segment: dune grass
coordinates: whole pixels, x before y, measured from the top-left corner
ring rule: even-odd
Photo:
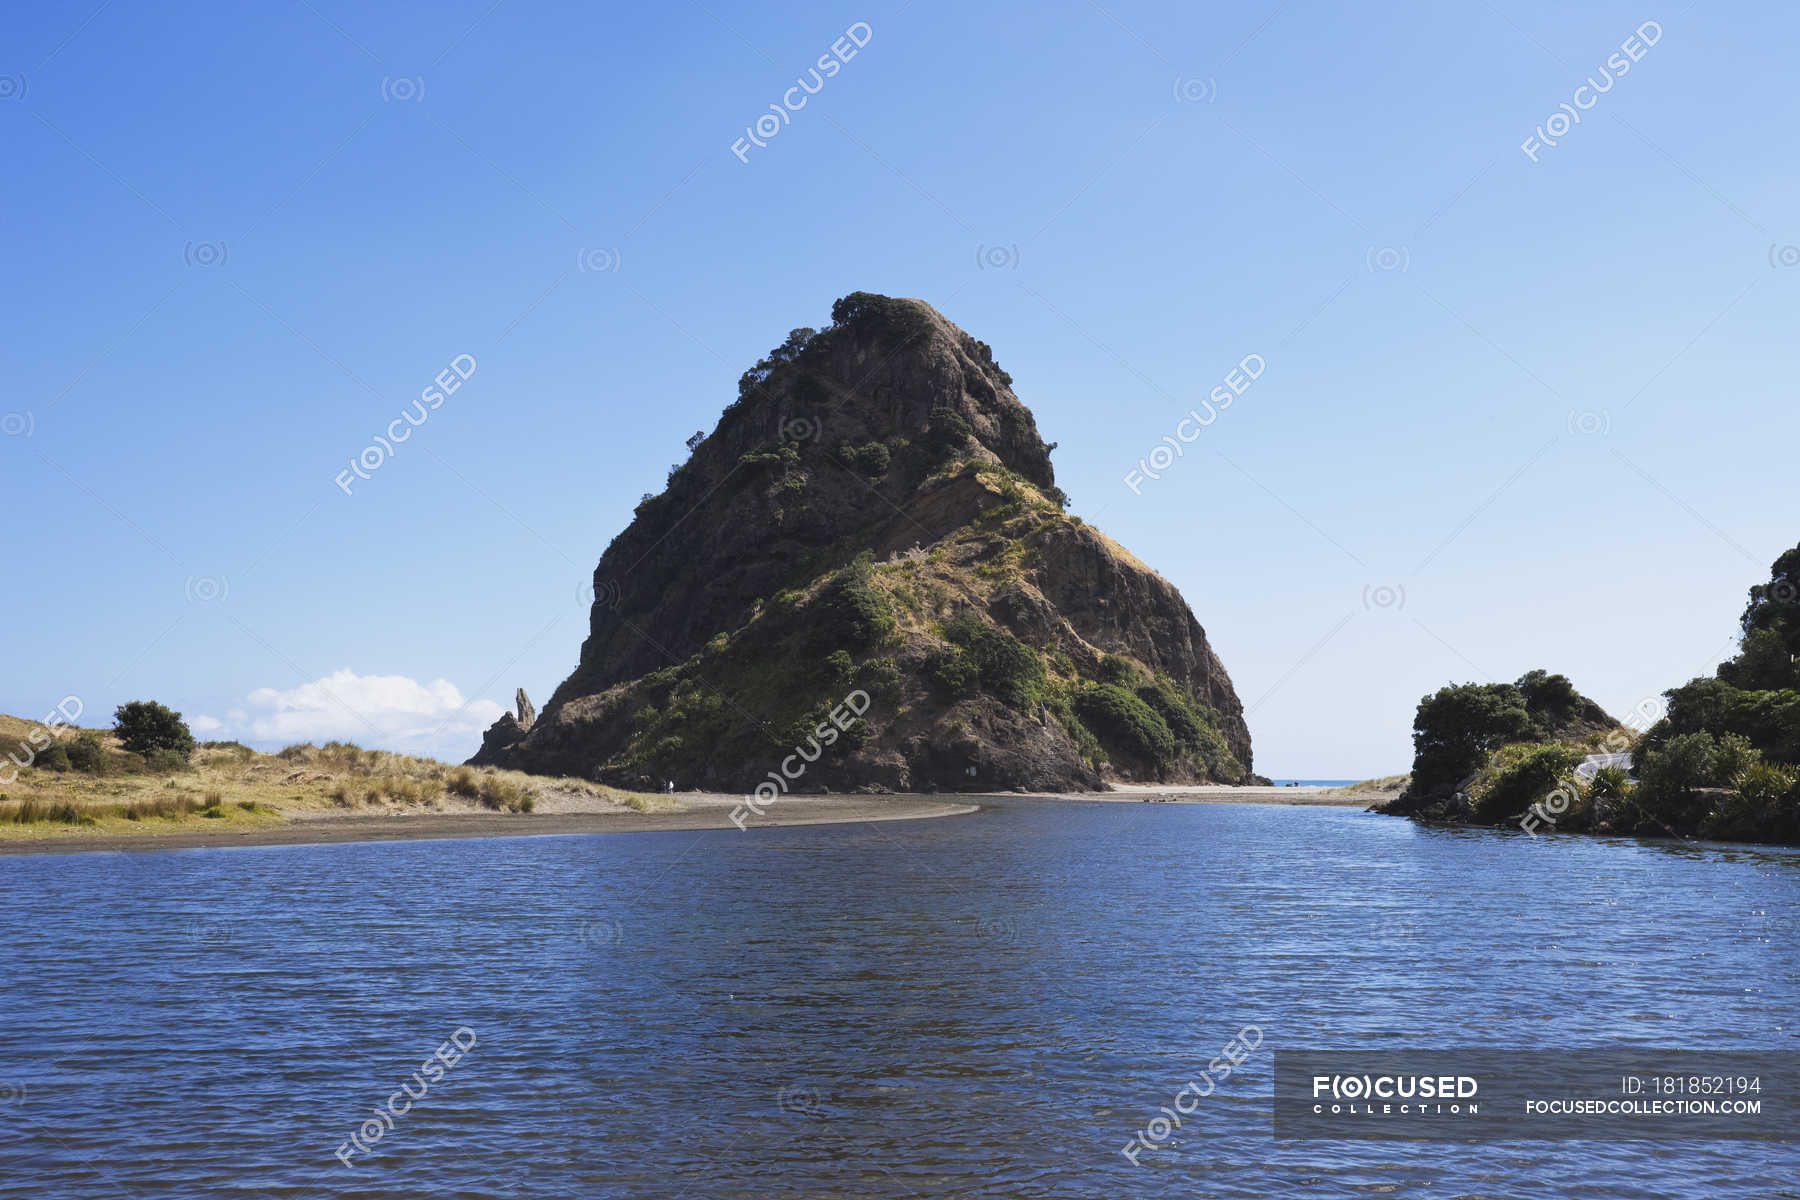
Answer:
[[[1411,779],[1410,774],[1400,774],[1370,779],[1327,790],[1326,795],[1350,795],[1379,794],[1390,797],[1397,796],[1404,791]]]
[[[36,765],[20,769],[16,780],[0,786],[0,838],[64,835],[86,830],[114,833],[148,833],[189,822],[206,821],[229,825],[267,824],[341,809],[369,815],[484,810],[511,813],[532,813],[548,795],[589,797],[646,811],[652,800],[583,780],[536,777],[517,772],[461,766],[339,742],[294,745],[269,755],[234,742],[203,742],[186,764],[154,763],[125,752],[109,731],[62,730],[58,745],[67,745],[84,733],[99,740],[105,752],[93,771],[59,769],[64,757],[40,753]],[[0,739],[37,728],[33,723],[0,716]]]

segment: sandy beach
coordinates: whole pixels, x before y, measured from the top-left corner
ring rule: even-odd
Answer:
[[[41,835],[0,840],[0,856],[57,853],[131,852],[231,847],[460,838],[683,831],[724,828],[736,832],[730,814],[744,799],[738,795],[686,794],[675,797],[678,807],[646,812],[613,806],[603,808],[554,803],[535,813],[501,813],[479,810],[409,812],[401,815],[388,810],[362,815],[304,810],[289,813],[286,823],[241,827],[215,827],[198,820],[172,822],[162,829],[147,821],[142,831],[120,834],[63,827],[48,829]],[[761,817],[743,816],[747,828],[902,820],[962,815],[977,811],[978,806],[955,798],[919,796],[807,795],[784,797]]]
[[[712,793],[681,793],[671,798],[672,807],[642,812],[579,795],[552,791],[534,813],[500,813],[469,806],[440,811],[345,810],[301,808],[282,813],[283,822],[245,826],[190,820],[166,823],[148,821],[128,834],[46,825],[40,835],[0,839],[0,855],[138,852],[232,847],[461,838],[659,832],[734,828],[732,814],[743,802],[743,796]],[[986,795],[917,794],[847,795],[789,795],[770,805],[764,815],[739,814],[748,828],[921,819],[966,815],[978,811]],[[1110,803],[1263,804],[1363,806],[1380,797],[1320,788],[1124,785],[1105,793],[1005,794],[1009,800],[1072,800]]]
[[[1213,804],[1277,804],[1305,806],[1364,807],[1391,798],[1390,794],[1372,791],[1365,792],[1315,786],[1278,787],[1207,785],[1117,784],[1107,793],[1073,794],[1049,798],[1090,800],[1107,802]]]

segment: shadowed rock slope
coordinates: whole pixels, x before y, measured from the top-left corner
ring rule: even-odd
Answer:
[[[1036,424],[987,348],[921,301],[857,293],[838,301],[826,330],[799,329],[741,378],[738,399],[605,552],[595,574],[591,627],[577,667],[527,729],[510,713],[489,730],[474,763],[607,780],[748,792],[799,747],[805,771],[795,790],[1095,790],[1108,779],[1241,782],[1249,778],[1252,751],[1239,700],[1204,631],[1173,586],[1098,531],[1069,516]],[[830,711],[858,690],[868,696],[865,716],[825,747],[812,740]]]

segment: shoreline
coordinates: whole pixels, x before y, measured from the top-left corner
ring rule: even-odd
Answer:
[[[729,815],[743,798],[708,795],[681,796],[682,808],[646,812],[624,809],[558,811],[517,814],[482,811],[417,813],[399,816],[381,812],[364,816],[289,814],[285,823],[247,827],[210,828],[198,823],[171,825],[167,832],[151,829],[132,834],[90,833],[75,829],[0,841],[0,857],[84,853],[124,853],[244,847],[512,837],[669,832],[736,829]],[[746,820],[747,829],[771,827],[925,819],[972,814],[981,806],[925,796],[789,795],[762,816]]]
[[[735,828],[730,816],[743,802],[743,796],[686,792],[675,797],[677,808],[640,812],[630,808],[598,807],[559,795],[535,813],[502,813],[480,810],[395,813],[387,810],[351,815],[332,810],[301,809],[283,813],[281,824],[224,827],[191,820],[127,833],[58,827],[38,835],[0,838],[0,857],[84,853],[130,853],[241,847],[482,838],[697,831]],[[984,799],[1086,801],[1105,803],[1268,804],[1343,807],[1366,806],[1372,795],[1345,795],[1324,787],[1255,787],[1121,784],[1104,793],[790,794],[746,822],[747,829],[921,819],[968,815],[980,811]]]
[[[1040,798],[1092,800],[1115,803],[1268,804],[1314,807],[1365,807],[1386,798],[1380,791],[1348,792],[1343,788],[1314,785],[1288,787],[1214,784],[1197,785],[1137,784],[1115,783],[1109,792],[1097,793],[1043,794]]]

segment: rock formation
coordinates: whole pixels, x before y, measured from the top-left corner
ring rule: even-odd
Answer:
[[[785,762],[795,790],[1091,790],[1111,779],[1238,782],[1251,778],[1251,742],[1231,680],[1175,587],[1081,519],[1066,515],[1045,442],[989,349],[922,302],[858,293],[837,302],[826,330],[799,329],[741,379],[738,398],[606,550],[595,573],[590,631],[576,667],[534,723],[525,708],[498,720],[472,762],[641,785],[646,779],[744,793]]]

